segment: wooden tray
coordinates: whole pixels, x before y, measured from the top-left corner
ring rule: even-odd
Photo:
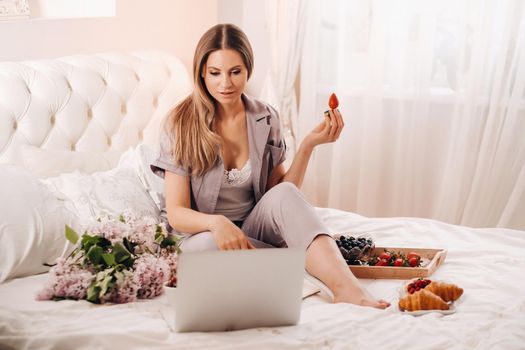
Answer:
[[[371,251],[371,255],[377,255],[385,250],[407,254],[410,252],[415,252],[421,256],[422,266],[420,267],[405,267],[383,266],[369,266],[349,265],[350,269],[355,276],[359,278],[384,279],[408,279],[420,277],[428,277],[444,262],[447,252],[446,250],[442,249],[412,248],[388,247],[375,247],[375,249]]]

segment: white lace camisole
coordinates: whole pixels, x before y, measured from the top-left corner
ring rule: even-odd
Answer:
[[[235,168],[229,171],[225,169],[223,179],[219,193],[215,211],[216,214],[221,214],[233,221],[242,221],[248,216],[255,204],[255,200],[252,185],[252,171],[250,158],[243,167],[243,168],[239,170]]]

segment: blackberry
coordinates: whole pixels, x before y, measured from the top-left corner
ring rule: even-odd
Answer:
[[[356,237],[348,235],[342,235],[336,239],[336,243],[343,257],[348,265],[366,265],[367,256],[371,250],[375,247],[372,239],[364,237]]]

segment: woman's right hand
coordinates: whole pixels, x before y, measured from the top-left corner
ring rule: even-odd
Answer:
[[[241,229],[223,215],[213,215],[210,225],[210,230],[215,240],[217,245],[220,250],[256,249],[255,248]]]

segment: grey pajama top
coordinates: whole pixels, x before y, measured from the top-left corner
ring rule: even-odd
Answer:
[[[254,205],[260,200],[265,193],[268,180],[274,168],[285,160],[286,154],[286,146],[280,128],[280,124],[277,111],[273,107],[243,93],[242,98],[245,108],[248,132],[249,150],[249,157],[251,164],[251,175],[249,184],[252,190]],[[191,198],[191,208],[200,212],[211,214],[216,213],[217,205],[224,177],[224,164],[220,155],[211,169],[202,175],[192,175],[191,170],[183,167],[175,161],[172,152],[172,142],[164,130],[160,139],[160,154],[157,160],[151,164],[152,171],[163,178],[166,170],[182,176],[190,176]],[[240,213],[246,211],[245,203],[241,203]],[[229,191],[228,198],[231,203],[231,194],[236,192]],[[224,203],[220,202],[219,209],[223,208]],[[233,217],[238,217],[239,213],[235,212]],[[239,202],[244,202],[241,197]]]

